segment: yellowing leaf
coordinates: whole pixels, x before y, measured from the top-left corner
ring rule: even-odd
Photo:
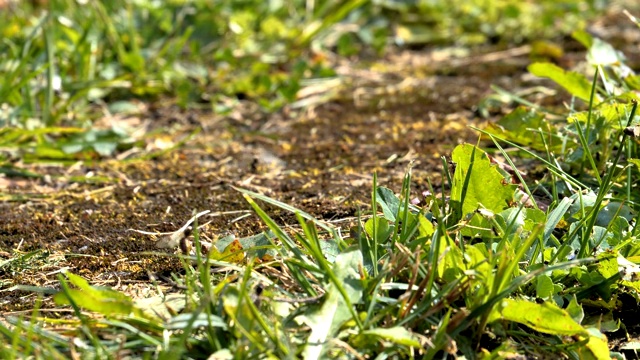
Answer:
[[[587,344],[576,349],[580,359],[587,360],[599,360],[604,359],[608,360],[612,358],[611,357],[609,349],[607,345],[607,338],[596,329],[590,328],[588,330],[590,334]],[[578,336],[578,341],[585,339],[585,336]]]
[[[412,333],[408,330],[402,327],[398,326],[397,327],[387,328],[378,328],[364,331],[361,335],[376,337],[388,341],[392,342],[399,345],[412,346],[410,347],[420,348],[421,346],[415,334]]]
[[[209,258],[213,260],[217,260],[224,261],[231,263],[239,263],[243,262],[245,255],[241,243],[236,239],[235,239],[225,247],[224,251],[220,252],[215,246],[212,246],[209,253]]]
[[[497,310],[499,314],[495,314],[504,320],[516,322],[527,326],[539,332],[556,335],[565,335],[569,336],[578,335],[588,335],[588,331],[574,320],[571,315],[551,302],[545,302],[541,304],[519,299],[505,299]]]
[[[141,309],[135,306],[133,300],[128,296],[111,288],[91,286],[85,279],[77,275],[67,272],[65,274],[69,281],[79,289],[69,289],[68,292],[60,291],[54,295],[54,302],[59,305],[69,304],[71,299],[75,304],[82,308],[102,314],[106,316],[127,315],[132,315],[141,318],[152,318],[153,316],[145,314]]]

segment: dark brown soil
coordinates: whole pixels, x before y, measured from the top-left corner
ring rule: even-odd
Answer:
[[[384,73],[385,83],[370,82],[345,92],[344,98],[301,111],[285,110],[277,114],[265,115],[248,105],[227,116],[219,116],[203,110],[181,110],[175,106],[153,105],[146,115],[153,123],[152,128],[163,128],[176,141],[201,127],[201,133],[178,150],[148,161],[108,161],[79,165],[72,168],[36,167],[35,171],[52,174],[51,180],[17,181],[4,192],[14,200],[3,203],[0,221],[0,249],[7,258],[26,252],[45,250],[49,257],[28,265],[3,266],[0,270],[3,290],[15,285],[56,286],[58,269],[66,268],[97,283],[113,285],[148,281],[151,275],[165,275],[182,270],[180,260],[147,254],[158,250],[155,237],[131,231],[168,232],[178,230],[195,211],[210,210],[216,217],[203,217],[200,222],[211,221],[203,230],[203,235],[210,238],[230,232],[240,237],[263,231],[265,226],[253,215],[234,222],[250,206],[232,186],[250,189],[290,204],[327,221],[355,217],[360,209],[368,209],[373,173],[378,172],[381,184],[399,191],[402,177],[412,163],[416,193],[426,189],[427,179],[439,187],[442,161],[459,142],[477,142],[479,136],[467,127],[484,121],[475,116],[474,109],[482,98],[491,93],[489,86],[501,77],[516,78],[522,75],[527,60],[524,56],[516,66],[505,64],[482,64],[457,73],[418,75],[406,71],[402,74]],[[2,293],[0,304],[2,312],[33,308],[36,295],[14,291]],[[106,183],[90,184],[71,181],[72,176],[86,176],[90,173],[112,179]],[[280,210],[269,208],[270,215],[282,223],[295,224],[295,217]],[[401,82],[407,78],[414,80],[408,87]],[[44,262],[51,269],[42,272]],[[349,91],[359,94],[358,100]]]

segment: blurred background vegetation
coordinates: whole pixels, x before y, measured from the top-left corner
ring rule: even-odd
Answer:
[[[355,0],[339,1],[317,0],[227,0],[215,1],[193,0],[121,0],[107,1],[69,0],[0,1],[0,127],[0,165],[19,151],[29,153],[32,159],[61,158],[86,151],[98,156],[110,156],[119,146],[133,141],[124,129],[90,130],[94,120],[109,114],[137,111],[132,99],[151,101],[169,97],[181,107],[210,108],[217,112],[229,111],[239,100],[252,100],[267,111],[274,111],[295,100],[299,89],[309,80],[335,77],[334,66],[338,59],[370,59],[401,47],[445,46],[449,45],[472,46],[491,44],[499,47],[535,39],[558,38],[584,26],[591,17],[605,9],[608,4],[606,0],[545,0],[533,1],[511,0]]]

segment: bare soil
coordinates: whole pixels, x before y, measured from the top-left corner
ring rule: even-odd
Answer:
[[[433,70],[418,66],[400,73],[389,72],[417,58],[428,56],[428,52],[407,52],[391,57],[382,63],[387,70],[378,74],[381,80],[356,79],[351,90],[344,90],[340,99],[302,110],[284,109],[281,113],[265,115],[248,103],[224,117],[205,110],[187,110],[161,103],[151,104],[143,117],[151,121],[150,130],[159,129],[170,135],[171,141],[178,141],[199,128],[201,132],[179,149],[150,160],[110,160],[67,167],[34,165],[34,171],[51,175],[44,180],[9,182],[4,194],[12,200],[1,203],[0,230],[0,249],[7,260],[18,253],[45,250],[26,264],[6,265],[0,269],[1,284],[4,290],[16,285],[56,286],[58,269],[66,268],[96,283],[122,287],[126,284],[149,283],[149,278],[181,271],[182,265],[177,258],[148,254],[157,251],[157,237],[139,233],[131,230],[162,233],[178,230],[196,211],[211,210],[200,222],[210,222],[202,231],[203,236],[211,238],[229,233],[242,237],[264,231],[264,225],[253,215],[238,220],[250,206],[232,186],[253,190],[290,204],[327,221],[347,220],[368,209],[373,171],[379,174],[381,184],[398,191],[404,174],[412,164],[416,195],[427,189],[427,179],[436,187],[440,185],[442,161],[459,142],[477,142],[478,136],[468,125],[480,125],[486,120],[476,117],[476,105],[491,92],[490,85],[499,81],[520,83],[528,61],[527,55],[492,63],[484,63],[462,68]],[[0,309],[4,312],[32,308],[37,295],[20,291],[5,291],[0,297]],[[296,223],[292,215],[269,207],[269,214],[285,225]],[[74,177],[85,177],[89,174],[95,179],[107,178],[106,182],[73,182]]]

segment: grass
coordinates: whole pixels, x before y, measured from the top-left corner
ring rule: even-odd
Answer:
[[[448,195],[433,189],[414,206],[410,168],[397,194],[373,180],[370,209],[346,235],[344,231],[291,206],[248,190],[237,189],[269,230],[245,239],[222,239],[208,247],[200,240],[197,215],[193,220],[194,251],[181,255],[185,273],[172,279],[181,292],[165,295],[158,285],[156,296],[139,301],[111,288],[95,286],[74,273],[61,271],[57,287],[16,288],[51,296],[60,309],[40,311],[38,304],[31,312],[6,316],[0,326],[1,358],[230,358],[316,359],[327,358],[442,358],[456,355],[471,358],[501,358],[521,354],[579,359],[604,359],[623,354],[610,352],[605,334],[626,325],[605,315],[619,314],[625,294],[637,302],[639,285],[638,195],[634,192],[640,159],[637,143],[637,78],[611,46],[580,31],[573,36],[587,48],[595,75],[574,74],[549,63],[532,64],[529,71],[559,83],[581,103],[556,118],[521,106],[489,128],[478,131],[493,144],[489,150],[464,143],[452,152],[455,172],[444,166],[442,179],[448,179]],[[96,130],[90,128],[106,106],[112,112],[131,110],[134,97],[148,101],[171,95],[181,106],[208,106],[221,111],[228,98],[247,96],[271,110],[293,100],[304,79],[334,75],[328,63],[314,62],[312,52],[334,31],[337,24],[362,21],[364,30],[376,31],[366,19],[376,19],[375,6],[361,1],[271,8],[259,1],[237,6],[235,2],[174,2],[159,7],[155,2],[87,3],[60,0],[51,2],[48,13],[16,8],[14,21],[3,21],[0,30],[6,37],[0,61],[4,80],[0,93],[4,113],[0,144],[18,157],[32,161],[103,158],[137,144],[128,131],[115,128]],[[494,164],[499,156],[514,170],[519,158],[533,159],[547,168],[533,183]],[[41,264],[39,251],[3,261],[0,266],[5,274]],[[293,213],[298,222],[296,229],[286,228],[270,217],[264,205]],[[361,43],[342,39],[343,52]],[[0,169],[16,171],[7,157]],[[214,88],[218,98],[204,98]]]

